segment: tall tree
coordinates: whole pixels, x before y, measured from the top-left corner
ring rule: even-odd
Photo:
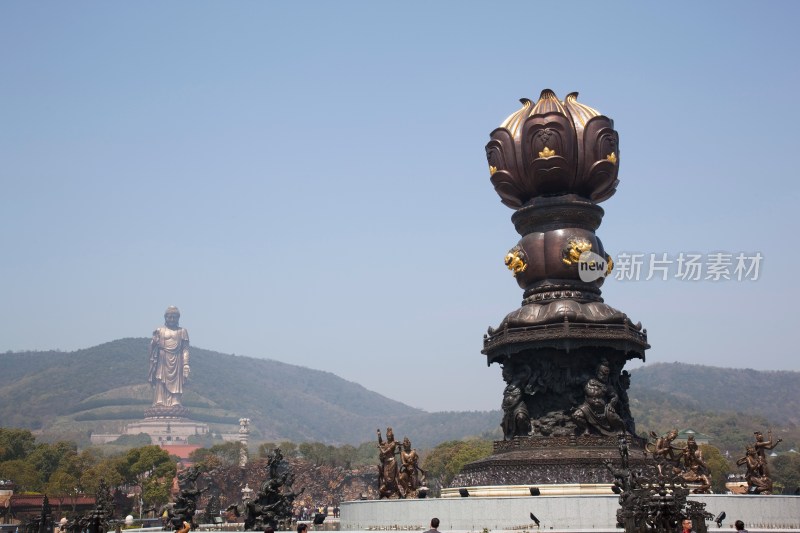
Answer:
[[[241,442],[233,441],[214,445],[210,448],[201,448],[194,451],[190,454],[191,461],[205,463],[209,470],[222,465],[238,465],[239,461],[241,446]]]
[[[12,480],[17,486],[19,492],[40,492],[43,487],[39,473],[33,465],[24,459],[16,459],[0,463],[0,478]]]
[[[168,452],[156,445],[151,445],[138,448],[134,448],[128,451],[124,459],[120,464],[120,469],[125,481],[134,482],[138,482],[145,478],[153,476],[157,478],[168,477],[171,479],[175,475],[176,469],[176,464],[170,457]]]
[[[59,441],[53,444],[42,443],[37,445],[33,451],[27,456],[26,461],[34,466],[39,473],[40,482],[43,485],[47,484],[52,474],[63,464],[66,466],[77,454],[77,447],[74,442]]]
[[[462,441],[450,441],[442,443],[437,446],[426,455],[423,461],[423,469],[427,470],[429,484],[435,492],[448,485],[467,463],[486,457],[492,453],[492,442],[483,440],[466,440]]]
[[[54,499],[57,505],[60,514],[63,505],[71,500],[74,504],[74,498],[79,494],[79,479],[70,473],[64,470],[56,470],[50,477],[44,488],[44,492],[50,497],[51,503]]]
[[[716,493],[723,493],[726,491],[725,484],[727,481],[727,477],[732,471],[730,463],[722,454],[718,448],[710,445],[699,445],[700,449],[703,455],[703,459],[709,467],[712,481],[712,490]]]
[[[35,438],[30,430],[22,429],[4,428],[0,428],[0,462],[22,459],[26,458],[35,448]]]
[[[771,474],[775,483],[783,489],[784,494],[795,494],[800,488],[800,454],[793,452],[781,453],[778,457],[772,458],[770,462]]]

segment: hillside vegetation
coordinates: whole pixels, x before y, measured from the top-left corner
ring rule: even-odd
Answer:
[[[712,411],[733,411],[748,414],[767,416],[776,420],[793,424],[800,424],[800,393],[797,388],[800,383],[800,373],[787,371],[758,371],[751,369],[721,368],[681,363],[657,363],[634,370],[634,390],[649,390],[663,392],[677,399],[684,399],[690,404]]]
[[[753,441],[753,432],[772,428],[775,437],[785,439],[776,451],[787,451],[800,445],[800,373],[785,371],[780,372],[722,368],[680,363],[658,363],[637,369],[632,372],[632,385],[629,393],[632,411],[640,434],[653,429],[661,434],[671,428],[691,428],[711,436],[713,445],[736,456],[743,455],[745,445]]]
[[[208,423],[217,432],[236,432],[240,416],[251,418],[251,440],[309,442],[356,445],[374,439],[376,429],[392,425],[400,438],[408,434],[416,448],[427,449],[445,441],[478,435],[487,439],[499,438],[500,411],[428,413],[393,400],[329,373],[271,360],[224,354],[192,347],[192,379],[183,400],[195,419]],[[152,398],[150,388],[146,383],[148,338],[127,338],[72,352],[25,352],[0,354],[0,426],[41,430],[45,439],[67,438],[85,445],[91,432],[118,433],[125,424],[141,419]],[[778,450],[799,446],[800,372],[765,372],[663,362],[635,369],[629,394],[639,433],[689,427],[711,436],[713,445],[738,455],[752,439],[752,431],[771,429],[785,441]]]
[[[271,360],[224,354],[192,347],[192,379],[183,398],[193,417],[221,431],[236,431],[239,417],[251,418],[251,438],[265,440],[318,441],[336,444],[357,444],[373,438],[376,428],[393,425],[398,435],[409,435],[419,447],[433,446],[440,441],[484,432],[496,426],[499,414],[486,412],[428,413],[393,400],[329,373]],[[119,432],[125,423],[140,419],[151,398],[150,388],[146,383],[148,338],[127,338],[68,353],[59,351],[10,353],[0,355],[0,365],[9,372],[0,373],[0,418],[3,426],[35,429],[85,443],[90,432]],[[26,409],[18,409],[22,400]]]

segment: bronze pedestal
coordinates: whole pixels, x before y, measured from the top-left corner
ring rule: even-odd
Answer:
[[[611,483],[613,479],[603,462],[617,456],[618,434],[626,434],[632,462],[643,456],[644,442],[637,437],[627,395],[631,375],[623,369],[628,359],[644,359],[648,345],[646,331],[622,312],[606,304],[601,295],[602,283],[614,266],[597,234],[604,212],[598,204],[615,194],[619,161],[618,136],[610,119],[577,101],[577,92],[560,101],[552,91],[544,90],[536,103],[523,99],[523,107],[494,130],[486,148],[492,184],[504,204],[516,210],[511,219],[522,239],[508,252],[505,263],[524,292],[521,306],[507,315],[497,328],[488,328],[483,349],[488,364],[501,363],[506,384],[502,399],[504,440],[496,442],[493,456],[467,465],[451,487],[518,484]]]

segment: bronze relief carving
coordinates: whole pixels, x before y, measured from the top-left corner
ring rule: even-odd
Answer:
[[[573,237],[568,240],[567,244],[562,251],[562,262],[567,265],[577,264],[579,262],[580,258],[583,253],[592,251],[592,244],[587,239],[583,238]]]
[[[522,248],[518,244],[508,252],[504,259],[504,263],[508,269],[512,271],[514,277],[521,273],[526,271],[528,266],[527,260],[527,256]]]

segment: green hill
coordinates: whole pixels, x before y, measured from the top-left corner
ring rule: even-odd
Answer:
[[[374,437],[375,428],[393,425],[398,435],[409,435],[419,447],[432,446],[441,441],[484,432],[496,425],[500,414],[486,412],[428,413],[387,398],[333,374],[271,360],[224,354],[192,347],[192,378],[184,398],[193,418],[210,424],[212,428],[224,431],[237,431],[239,417],[251,418],[251,438],[274,441],[283,440],[358,444]],[[91,432],[119,432],[124,424],[141,418],[151,399],[150,387],[145,383],[149,338],[127,338],[72,352],[26,352],[0,354],[0,367],[10,370],[0,374],[0,418],[2,426],[41,429],[45,435],[52,434],[85,442]]]
[[[399,436],[409,435],[416,447],[429,448],[441,442],[476,435],[499,439],[499,411],[429,413],[393,400],[329,373],[275,361],[219,353],[192,347],[192,379],[183,398],[193,417],[221,432],[236,432],[240,416],[251,418],[251,439],[270,441],[317,441],[333,444],[359,444],[374,438],[375,429],[392,425]],[[118,433],[126,423],[141,419],[152,398],[146,381],[148,338],[128,338],[73,352],[28,352],[0,354],[0,426],[41,430],[44,438],[64,437],[86,444],[90,432]],[[712,436],[713,444],[737,454],[752,437],[752,432],[772,427],[777,436],[784,437],[786,449],[800,444],[800,392],[795,384],[800,383],[799,372],[764,372],[673,363],[648,365],[634,370],[629,397],[639,433],[689,427]]]
[[[800,372],[721,368],[681,363],[658,363],[632,370],[632,384],[629,395],[639,434],[652,430],[662,433],[671,428],[691,428],[712,436],[711,443],[723,450],[735,455],[743,453],[745,445],[753,441],[753,431],[772,429],[775,437],[785,440],[778,452],[800,447],[800,391],[797,386],[800,382]]]
[[[782,423],[800,424],[800,393],[797,388],[800,383],[800,373],[788,371],[758,371],[751,369],[721,368],[681,363],[660,363],[646,366],[635,370],[633,374],[634,391],[647,389],[661,392],[711,411],[733,411],[747,414],[763,416]]]

